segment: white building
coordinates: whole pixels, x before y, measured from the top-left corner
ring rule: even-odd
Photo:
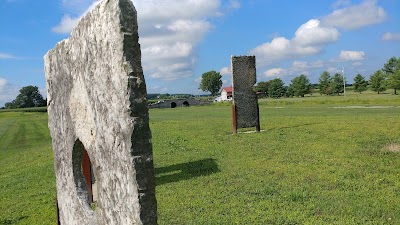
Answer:
[[[224,87],[221,92],[221,100],[223,101],[227,101],[232,100],[232,92],[233,88],[231,87]]]

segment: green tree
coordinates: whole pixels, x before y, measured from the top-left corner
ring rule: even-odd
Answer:
[[[336,94],[339,95],[339,94],[344,92],[344,87],[343,85],[344,83],[342,75],[338,73],[334,73],[336,74],[332,77],[332,79],[330,83],[330,87],[332,91],[332,94]]]
[[[354,78],[354,82],[353,84],[354,90],[355,92],[359,92],[361,94],[362,92],[367,90],[367,82],[364,77],[360,74],[356,74],[358,75]]]
[[[289,86],[288,90],[293,93],[294,96],[298,96],[304,97],[306,93],[307,94],[311,93],[311,90],[312,86],[308,78],[303,74],[291,80],[291,84]]]
[[[37,86],[26,86],[20,89],[20,94],[15,98],[17,99],[13,100],[11,104],[7,104],[7,107],[18,108],[39,107],[46,106],[46,102],[41,95]]]
[[[381,92],[386,90],[387,89],[386,80],[386,76],[382,70],[378,70],[371,76],[369,81],[371,89],[379,94]]]
[[[202,74],[202,79],[200,83],[199,87],[202,91],[206,91],[211,92],[211,95],[214,96],[218,94],[222,86],[222,81],[221,79],[222,77],[220,73],[215,71],[209,71]]]
[[[15,108],[14,104],[11,102],[6,102],[4,108],[6,109],[10,109]]]
[[[259,96],[262,97],[268,96],[268,88],[271,82],[272,81],[264,81],[266,82],[262,82],[256,83],[258,84],[254,87],[254,91],[256,92],[263,93]]]
[[[397,94],[397,89],[400,89],[400,58],[393,57],[388,60],[388,61],[384,66],[382,69],[386,74],[388,79],[387,81],[388,87],[393,88],[394,90],[394,94]]]
[[[276,79],[271,80],[268,89],[268,93],[269,97],[274,98],[279,98],[284,96],[286,92],[286,90],[284,86],[284,82],[279,78],[274,78]]]
[[[330,85],[332,79],[329,73],[330,72],[324,71],[320,76],[318,85],[319,91],[320,94],[331,95],[332,93],[332,91]]]

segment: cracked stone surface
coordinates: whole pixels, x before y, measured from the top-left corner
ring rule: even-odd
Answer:
[[[256,94],[253,90],[253,87],[256,83],[256,61],[255,56],[232,56],[231,59],[232,76],[233,90],[233,103],[236,108],[236,128],[242,128],[257,127],[259,124],[259,111],[258,102]]]
[[[142,70],[136,10],[130,0],[104,0],[80,20],[68,39],[61,41],[44,56],[48,102],[49,125],[54,153],[57,193],[61,224],[157,224],[157,205],[155,197],[155,181],[152,150],[151,135],[146,97],[146,86]],[[80,166],[83,149],[86,149],[89,155],[96,180],[97,200],[97,207],[93,210],[90,206],[88,190]]]

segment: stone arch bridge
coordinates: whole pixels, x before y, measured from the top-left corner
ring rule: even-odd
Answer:
[[[205,105],[209,103],[207,102],[189,98],[185,98],[187,99],[179,99],[165,100],[161,100],[155,103],[149,104],[149,108],[170,108],[183,107],[187,107],[197,105]]]

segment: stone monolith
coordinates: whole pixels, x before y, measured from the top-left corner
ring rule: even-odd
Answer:
[[[54,154],[57,194],[60,222],[67,225],[82,224],[157,224],[157,209],[155,195],[155,181],[148,110],[146,99],[146,86],[142,70],[136,10],[130,0],[104,0],[98,4],[80,20],[68,39],[61,41],[44,56],[45,65],[48,105],[49,124]],[[97,188],[97,205],[91,207],[87,185],[82,173],[81,161],[85,149],[89,155]]]
[[[257,131],[260,131],[259,116],[259,111],[258,100],[256,94],[253,89],[256,82],[256,61],[255,56],[232,56],[231,59],[232,76],[233,92],[233,132],[236,133],[238,128],[243,128],[256,127]]]

